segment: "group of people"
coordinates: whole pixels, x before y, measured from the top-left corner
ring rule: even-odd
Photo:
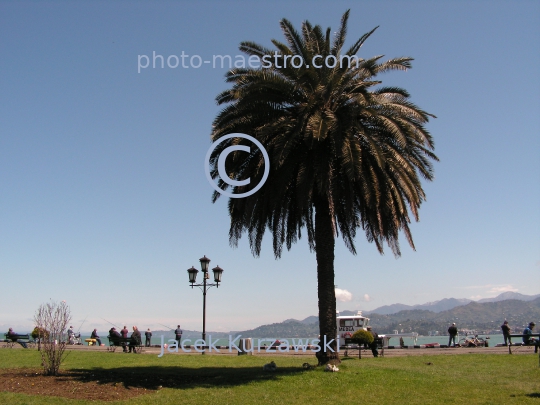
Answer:
[[[530,322],[528,326],[523,330],[522,337],[523,343],[526,345],[535,345],[535,353],[538,353],[538,349],[540,345],[540,340],[532,337],[533,331],[535,324],[534,322]],[[504,345],[507,346],[508,344],[512,345],[511,338],[511,330],[508,324],[508,320],[507,322],[506,319],[501,327],[502,333],[503,331]]]
[[[137,326],[133,326],[133,331],[130,337],[130,342],[134,342],[131,344],[123,344],[122,347],[124,352],[135,352],[135,346],[141,345],[142,337],[140,332]],[[129,333],[128,328],[125,326],[118,332],[114,326],[109,331],[109,337],[120,337],[127,338]],[[15,341],[25,348],[28,348],[26,342],[16,338],[20,335],[14,332],[12,328],[10,328],[6,334],[7,339]],[[75,344],[75,337],[80,334],[75,334],[73,326],[70,326],[67,331],[68,339],[68,344]],[[100,336],[98,334],[97,329],[94,329],[91,334],[90,339],[94,339],[97,346],[101,346],[102,344]],[[152,335],[150,328],[145,331],[145,346],[150,348]],[[180,346],[181,337],[183,333],[179,324],[175,332],[175,338]]]
[[[538,349],[540,345],[539,339],[532,337],[533,331],[535,324],[534,322],[530,322],[528,326],[523,330],[522,337],[523,343],[526,345],[535,345],[535,353],[538,353]],[[512,344],[511,339],[511,330],[507,320],[500,326],[503,334],[504,341],[504,345]],[[449,336],[449,340],[448,347],[452,347],[451,346],[452,341],[454,348],[456,345],[456,337],[458,334],[458,330],[454,322],[448,329]]]
[[[137,326],[133,326],[133,331],[130,337],[129,344],[125,343],[122,343],[123,352],[128,353],[136,353],[136,346],[140,346],[142,338]],[[109,336],[112,337],[123,338],[127,338],[129,331],[125,325],[119,333],[114,326],[109,331]],[[148,329],[150,336],[151,337],[150,329]],[[148,336],[146,344],[147,343],[149,344]]]

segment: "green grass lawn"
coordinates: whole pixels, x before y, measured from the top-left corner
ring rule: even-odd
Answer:
[[[315,362],[315,357],[273,356],[218,356],[170,355],[159,358],[154,355],[125,355],[117,353],[75,351],[70,353],[62,368],[91,370],[106,369],[114,373],[136,373],[143,387],[146,375],[158,375],[163,378],[162,389],[124,402],[98,402],[109,404],[118,403],[143,404],[318,404],[325,400],[332,404],[356,404],[366,401],[379,404],[401,403],[408,404],[442,403],[447,404],[507,404],[540,403],[540,372],[537,355],[472,354],[462,355],[417,356],[381,358],[345,359],[337,373],[324,372],[321,367],[311,371],[302,370],[302,362]],[[40,363],[38,351],[1,349],[0,354],[0,368],[37,367]],[[0,392],[0,404],[81,404],[87,402],[50,397],[42,397]],[[272,360],[276,361],[278,372],[263,372],[262,365]]]

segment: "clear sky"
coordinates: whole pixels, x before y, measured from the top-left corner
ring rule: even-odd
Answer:
[[[211,122],[219,110],[214,97],[226,88],[224,69],[203,64],[200,68],[161,68],[160,63],[138,71],[138,55],[198,55],[205,61],[217,54],[240,55],[238,44],[246,39],[271,47],[270,39],[284,40],[278,21],[286,17],[299,29],[303,20],[336,30],[344,12],[351,7],[347,46],[376,26],[381,26],[361,49],[359,56],[414,57],[412,70],[381,75],[384,84],[407,88],[415,104],[439,117],[428,124],[441,162],[435,164],[435,181],[424,185],[428,197],[420,211],[421,222],[412,224],[416,252],[401,239],[402,257],[396,260],[388,248],[384,257],[358,233],[356,257],[348,252],[341,239],[336,242],[336,285],[346,291],[337,309],[371,309],[391,303],[418,304],[449,297],[478,299],[513,290],[528,295],[540,293],[540,51],[540,3],[536,1],[429,2],[425,1],[284,1],[262,2],[203,1],[195,2],[0,2],[0,328],[31,329],[34,310],[49,299],[68,301],[76,328],[87,316],[85,328],[110,329],[106,321],[155,329],[161,324],[201,330],[202,293],[189,287],[186,270],[205,255],[225,270],[221,287],[208,292],[207,329],[223,331],[245,329],[290,318],[300,319],[317,314],[316,262],[304,239],[275,261],[268,234],[260,258],[253,258],[245,237],[236,250],[229,246],[226,198],[211,204],[212,189],[204,176],[204,158],[210,145]]]

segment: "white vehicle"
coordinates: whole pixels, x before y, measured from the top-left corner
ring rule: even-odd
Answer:
[[[367,330],[370,319],[362,315],[361,310],[355,315],[351,315],[337,316],[337,327],[340,344],[345,344],[345,339],[351,338],[355,331],[362,329]],[[393,334],[379,334],[379,337],[383,339],[383,346],[387,347],[391,338],[409,337],[413,339],[413,344],[416,345],[417,341],[418,333],[414,332],[409,333],[405,333],[395,330]]]
[[[362,316],[361,311],[358,311],[357,315],[351,315],[337,316],[337,324],[338,336],[343,344],[346,338],[351,338],[353,333],[358,330],[361,329],[367,330],[367,327],[369,323],[369,318]]]

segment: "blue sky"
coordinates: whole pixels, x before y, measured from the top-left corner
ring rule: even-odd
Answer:
[[[208,293],[207,329],[224,331],[245,329],[263,324],[317,314],[316,262],[303,239],[276,261],[268,234],[260,258],[253,258],[245,237],[236,250],[229,247],[226,198],[211,204],[212,191],[203,169],[213,119],[219,110],[214,97],[226,88],[224,69],[210,67],[137,69],[138,55],[199,55],[208,61],[216,54],[240,55],[238,44],[246,39],[271,47],[271,39],[283,40],[278,21],[287,17],[298,29],[304,20],[337,30],[343,11],[351,8],[347,46],[376,26],[380,26],[361,49],[359,56],[414,57],[412,70],[381,75],[384,85],[397,85],[410,91],[413,102],[438,117],[428,123],[440,161],[435,166],[435,181],[424,185],[428,197],[420,211],[421,222],[412,224],[416,253],[401,238],[402,257],[396,260],[388,248],[384,257],[358,233],[356,257],[349,253],[340,239],[336,245],[336,283],[349,301],[338,301],[338,309],[370,309],[393,303],[417,304],[449,297],[482,299],[506,291],[539,294],[540,248],[540,81],[539,76],[540,2],[462,2],[392,1],[372,2],[308,1],[246,2],[217,1],[187,2],[0,2],[0,280],[0,328],[30,329],[35,309],[50,298],[69,302],[75,325],[88,317],[84,328],[108,329],[107,321],[153,328],[181,323],[184,329],[201,329],[202,293],[188,286],[186,270],[205,255],[225,270],[221,287]]]

